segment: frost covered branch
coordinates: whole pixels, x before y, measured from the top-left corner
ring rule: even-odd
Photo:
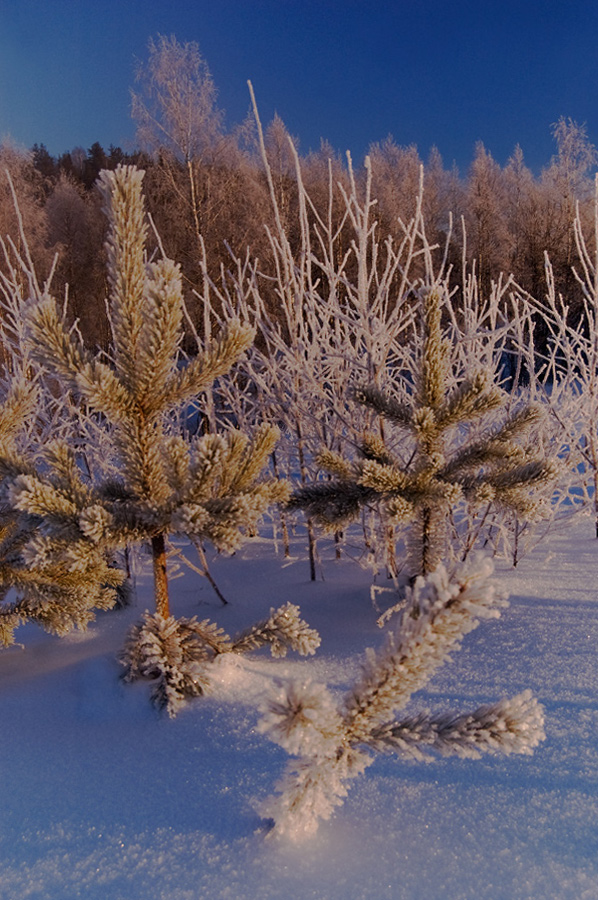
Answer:
[[[394,719],[396,712],[404,709],[414,692],[421,689],[461,643],[463,637],[478,626],[480,619],[498,617],[505,602],[490,579],[493,566],[488,559],[479,559],[449,576],[442,565],[427,577],[418,577],[398,615],[398,622],[379,653],[368,649],[361,674],[340,705],[325,686],[292,682],[267,703],[258,729],[299,759],[289,764],[275,795],[262,807],[265,815],[274,819],[275,832],[297,838],[316,831],[319,819],[327,819],[348,793],[347,783],[373,762],[372,751],[392,752],[404,758],[423,760],[434,754],[478,758],[482,753],[529,754],[544,737],[542,709],[529,691],[467,713],[450,713],[437,716],[421,713]]]

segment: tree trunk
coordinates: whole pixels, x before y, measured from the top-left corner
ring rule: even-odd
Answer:
[[[308,551],[310,571],[310,581],[316,581],[316,540],[312,518],[308,517],[307,518]]]
[[[290,545],[289,534],[286,516],[281,508],[280,517],[283,539],[284,557],[288,559],[290,556]],[[278,467],[277,458],[274,450],[271,455],[273,466],[274,474],[277,480],[281,480]]]
[[[316,581],[316,538],[312,518],[306,515],[308,543],[308,549],[310,572],[310,580]],[[308,479],[307,468],[305,460],[303,438],[300,424],[297,420],[296,425],[296,432],[298,440],[297,444],[300,467],[300,476],[302,485],[308,484]]]
[[[151,541],[153,562],[154,586],[156,609],[157,613],[164,618],[170,617],[169,598],[165,543],[164,534],[161,533],[154,536]]]
[[[388,577],[394,580],[398,577],[398,568],[396,556],[396,540],[395,527],[392,523],[386,526],[386,557],[387,573]]]

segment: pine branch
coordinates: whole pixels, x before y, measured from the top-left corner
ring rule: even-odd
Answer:
[[[248,350],[254,339],[254,330],[238,322],[231,321],[221,335],[209,348],[202,351],[181,370],[172,377],[165,390],[165,402],[170,406],[181,404],[195,397],[212,384],[215,379],[227,373],[235,362]]]
[[[230,480],[229,489],[237,491],[248,489],[256,480],[267,464],[270,456],[279,440],[280,433],[277,428],[263,423],[255,431],[248,442],[236,466],[231,468],[234,477]]]
[[[299,617],[299,607],[289,602],[278,609],[272,608],[268,618],[250,627],[233,639],[231,651],[243,653],[266,645],[270,646],[272,657],[285,657],[289,649],[293,650],[304,656],[313,655],[320,644],[320,637],[318,632],[308,626],[306,622]]]
[[[346,749],[340,752],[339,756],[332,758],[301,757],[289,764],[282,778],[275,786],[276,793],[261,804],[260,810],[263,816],[274,821],[274,834],[298,841],[315,834],[320,821],[329,819],[337,807],[341,806],[348,793],[347,782],[361,775],[373,760],[359,751]]]
[[[399,427],[413,429],[413,408],[409,405],[386,395],[374,385],[365,385],[353,390],[352,395],[355,401],[364,405],[371,409],[376,413]]]
[[[208,623],[198,623],[196,619],[176,619],[146,612],[143,623],[131,629],[119,660],[126,669],[124,680],[148,679],[153,682],[152,700],[159,709],[166,709],[170,717],[174,717],[182,704],[188,698],[202,695],[208,687],[209,683],[204,667],[209,658],[210,647],[219,642],[220,632],[215,626],[209,627]]]
[[[22,618],[12,610],[6,609],[0,607],[0,643],[4,648],[11,646],[15,643],[14,634],[15,630],[22,624]]]
[[[371,489],[380,494],[393,494],[397,492],[403,492],[409,488],[411,479],[405,472],[395,465],[382,464],[374,460],[366,460],[359,466],[360,474],[357,482],[364,487]]]
[[[161,412],[168,404],[168,390],[166,386],[177,371],[177,360],[182,340],[183,300],[180,267],[167,258],[149,267],[143,306],[143,325],[139,334],[135,378],[135,397],[144,415],[149,418]]]
[[[451,579],[444,567],[440,566],[426,578],[420,576],[409,591],[395,631],[389,635],[385,646],[379,655],[371,649],[367,654],[360,678],[345,701],[345,719],[351,741],[364,741],[375,724],[382,722],[407,703],[412,693],[422,688],[434,673],[460,645],[464,635],[478,626],[481,618],[496,618],[500,607],[506,605],[488,580],[493,568],[490,561],[485,559],[469,571],[463,570]]]
[[[441,409],[445,398],[450,354],[450,344],[442,335],[441,321],[442,315],[442,304],[440,292],[433,288],[425,293],[422,302],[423,348],[420,371],[418,373],[419,388],[418,393],[418,405],[436,411]]]
[[[375,501],[380,498],[376,491],[356,483],[346,482],[319,482],[301,488],[294,492],[288,503],[288,509],[304,509],[325,528],[335,528],[355,520],[366,503]]]
[[[59,315],[55,299],[46,294],[32,302],[24,311],[26,332],[31,344],[31,353],[34,360],[51,371],[56,373],[71,391],[77,389],[76,379],[78,374],[89,360],[81,343],[72,332],[67,332],[62,319]]]
[[[456,389],[451,392],[438,414],[438,420],[441,428],[446,428],[465,422],[470,422],[479,417],[501,408],[504,404],[504,397],[502,391],[497,387],[493,385],[488,374],[480,371],[475,377],[463,380]]]
[[[8,488],[8,499],[13,507],[32,516],[47,517],[74,517],[78,512],[77,505],[66,492],[60,490],[32,475],[20,474],[10,484]]]
[[[344,481],[350,480],[354,475],[354,468],[352,464],[346,461],[342,455],[333,451],[328,448],[324,448],[318,453],[316,461],[318,466],[337,478]]]
[[[366,460],[371,460],[379,463],[382,465],[396,465],[396,462],[388,451],[381,436],[370,433],[366,433],[363,437],[360,447],[361,453]]]
[[[111,287],[110,306],[110,318],[113,335],[113,357],[116,376],[127,392],[134,393],[139,371],[137,361],[140,336],[143,329],[143,315],[146,274],[144,255],[147,230],[142,193],[142,182],[144,173],[133,166],[119,166],[113,171],[103,170],[98,180],[98,187],[103,199],[103,209],[110,224],[106,246],[108,257],[108,279]]]
[[[462,714],[446,714],[435,717],[422,714],[382,725],[372,731],[367,743],[372,749],[383,752],[393,752],[403,757],[424,761],[432,758],[431,751],[441,755],[477,759],[484,753],[508,755],[512,753],[531,754],[536,746],[545,739],[544,722],[541,708],[529,690],[511,699],[505,699],[494,705],[482,706],[470,713]]]
[[[5,455],[14,453],[19,435],[23,431],[25,424],[35,416],[40,398],[39,388],[36,383],[28,380],[23,376],[15,376],[10,381],[0,409],[0,457]]]

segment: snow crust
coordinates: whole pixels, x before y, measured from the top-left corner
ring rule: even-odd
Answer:
[[[57,639],[27,625],[18,632],[23,645],[0,652],[0,753],[3,775],[0,809],[0,899],[5,900],[271,900],[388,900],[597,900],[598,891],[598,547],[589,517],[567,520],[514,569],[498,563],[497,578],[511,600],[499,621],[484,622],[415,698],[409,709],[469,709],[530,689],[545,708],[547,740],[529,757],[446,758],[424,763],[379,756],[353,784],[348,798],[314,836],[298,845],[272,836],[258,809],[284,770],[288,755],[258,731],[260,697],[287,678],[324,683],[340,695],[355,676],[362,651],[383,641],[370,599],[370,576],[348,560],[338,562],[322,549],[324,580],[311,584],[302,545],[290,562],[277,557],[270,543],[256,538],[229,560],[219,556],[210,565],[230,605],[222,608],[207,584],[191,572],[173,582],[173,614],[211,618],[230,633],[247,626],[287,600],[300,606],[302,616],[323,635],[316,657],[272,660],[266,649],[249,658],[221,658],[212,673],[210,695],[188,703],[174,720],[157,714],[150,704],[148,684],[124,684],[116,658],[128,629],[150,603],[150,573],[139,576],[136,607],[101,615],[86,634]]]

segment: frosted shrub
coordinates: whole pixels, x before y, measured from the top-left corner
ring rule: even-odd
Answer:
[[[283,425],[283,438],[277,452],[280,468],[301,482],[290,507],[305,512],[313,579],[316,523],[335,535],[339,553],[341,534],[351,522],[363,522],[364,558],[377,570],[382,563],[393,577],[406,565],[410,577],[431,572],[440,560],[465,558],[477,545],[509,550],[516,562],[521,548],[516,544],[522,531],[551,516],[550,496],[557,473],[547,451],[549,440],[540,404],[528,403],[517,382],[511,394],[501,386],[501,368],[526,315],[508,294],[514,283],[502,275],[483,295],[475,270],[468,269],[465,248],[461,278],[450,266],[452,238],[450,222],[443,248],[430,243],[425,229],[423,169],[412,220],[398,222],[395,237],[383,234],[373,190],[371,161],[366,160],[363,180],[355,178],[351,162],[336,184],[331,167],[327,210],[309,194],[298,157],[291,141],[298,197],[292,240],[288,219],[280,215],[263,140],[262,157],[272,199],[276,227],[269,234],[276,275],[265,276],[256,263],[237,259],[217,296],[224,309],[254,323],[261,338],[241,362],[253,391],[226,398],[238,418],[260,413]],[[273,288],[276,295],[275,312],[266,300]]]
[[[289,764],[275,795],[262,807],[265,815],[274,819],[274,831],[295,838],[315,832],[320,819],[327,819],[346,796],[350,780],[358,776],[374,761],[374,752],[392,752],[403,758],[426,760],[436,755],[478,758],[482,753],[529,754],[544,737],[542,709],[529,691],[467,713],[397,715],[416,691],[421,690],[452,652],[460,647],[463,637],[478,626],[481,619],[497,618],[505,604],[491,580],[492,562],[479,557],[470,565],[460,567],[451,577],[442,564],[435,571],[416,580],[398,614],[397,622],[380,651],[367,650],[361,673],[342,702],[338,703],[324,685],[291,682],[268,701],[258,728],[298,759]]]
[[[207,627],[202,631],[202,624],[193,619],[164,617],[157,613],[151,615],[147,610],[141,623],[132,627],[119,660],[127,668],[124,677],[127,682],[145,678],[153,682],[152,699],[158,708],[166,708],[170,716],[174,717],[185,698],[202,695],[206,684],[202,665],[208,658],[208,646],[204,640]]]
[[[596,239],[598,235],[598,175],[594,187],[594,228],[591,237],[584,234],[581,212],[578,207],[573,225],[578,259],[578,268],[573,267],[573,274],[581,291],[581,302],[576,308],[569,297],[558,293],[553,269],[549,256],[545,254],[546,294],[541,303],[522,291],[518,297],[519,305],[530,308],[530,318],[540,318],[548,334],[546,352],[536,361],[539,385],[555,426],[562,435],[561,455],[569,467],[569,482],[562,489],[568,508],[582,504],[593,507],[595,533],[598,538],[598,261]],[[521,351],[530,345],[530,329],[518,337]]]

